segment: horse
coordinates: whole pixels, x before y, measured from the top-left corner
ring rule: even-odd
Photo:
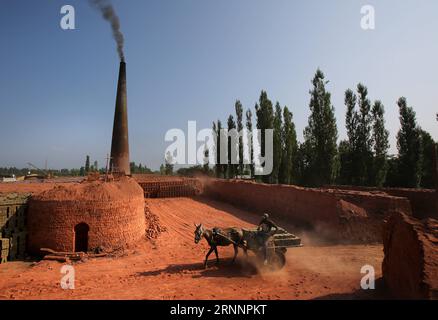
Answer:
[[[204,228],[202,224],[195,224],[195,242],[197,245],[203,236],[211,247],[206,255],[204,263],[204,268],[208,267],[207,266],[207,261],[210,254],[214,251],[216,256],[216,264],[220,263],[218,255],[217,246],[228,246],[232,244],[234,248],[234,255],[232,263],[234,263],[238,253],[238,247],[241,246],[247,256],[247,251],[244,245],[243,233],[242,229],[234,227],[226,228],[223,229],[213,228],[218,231],[216,233],[209,229]]]

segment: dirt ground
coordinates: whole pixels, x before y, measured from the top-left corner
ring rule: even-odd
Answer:
[[[9,193],[7,192],[27,193],[38,194],[44,191],[49,190],[56,186],[63,185],[72,185],[80,182],[85,179],[82,177],[65,177],[67,178],[62,178],[39,180],[32,180],[22,181],[11,183],[0,183],[0,193],[2,192]]]
[[[152,242],[146,240],[121,257],[93,259],[83,263],[75,263],[75,290],[63,290],[60,285],[62,264],[54,261],[28,262],[12,262],[0,265],[0,299],[316,299],[378,299],[383,298],[380,281],[376,282],[377,290],[363,291],[360,287],[360,281],[363,276],[360,272],[361,267],[366,264],[374,266],[377,280],[381,277],[381,264],[383,257],[382,245],[314,245],[311,238],[302,233],[304,247],[289,249],[287,253],[287,264],[283,270],[274,272],[255,267],[254,257],[250,256],[247,262],[239,249],[239,259],[235,265],[231,265],[232,248],[219,248],[220,264],[214,265],[214,253],[210,257],[208,269],[203,268],[202,262],[208,248],[204,239],[198,246],[194,242],[194,223],[203,223],[206,227],[219,226],[239,226],[250,227],[258,222],[258,216],[226,204],[201,198],[196,199],[184,198],[172,198],[168,199],[150,199],[146,201],[152,212],[159,216],[161,222],[167,229],[158,239]],[[294,233],[293,226],[283,225]]]

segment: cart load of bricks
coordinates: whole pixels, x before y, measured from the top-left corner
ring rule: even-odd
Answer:
[[[172,177],[168,177],[148,175],[135,175],[134,177],[138,182],[144,191],[144,198],[162,198],[183,197],[187,197],[194,196],[198,194],[200,190],[200,183],[198,179],[192,178]]]
[[[26,229],[27,219],[27,205],[30,194],[14,193],[0,193],[0,227],[1,257],[0,262],[3,263],[7,261],[24,258],[26,251],[27,233]]]

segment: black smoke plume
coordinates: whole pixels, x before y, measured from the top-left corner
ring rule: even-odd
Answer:
[[[120,22],[118,17],[112,5],[109,0],[89,0],[90,4],[101,12],[104,19],[110,22],[111,28],[112,28],[113,36],[117,44],[117,50],[121,61],[125,61],[124,50],[124,37],[120,29]]]

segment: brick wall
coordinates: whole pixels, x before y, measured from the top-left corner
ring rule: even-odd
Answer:
[[[0,196],[0,238],[5,239],[2,243],[2,248],[1,261],[20,259],[24,258],[26,253],[27,231],[27,203],[29,198],[29,194],[7,193],[2,193]]]
[[[204,190],[204,195],[259,214],[267,211],[274,218],[315,231],[320,236],[328,240],[343,242],[351,242],[370,243],[382,241],[382,231],[384,220],[392,211],[399,211],[411,214],[409,203],[407,199],[389,196],[355,192],[333,192],[325,190],[283,185],[273,185],[235,180],[210,179],[205,181]]]
[[[180,197],[188,197],[193,196],[199,193],[200,183],[198,179],[181,177],[167,176],[145,175],[134,175],[134,177],[143,189],[145,198],[157,198]]]
[[[412,215],[417,219],[432,218],[438,219],[438,195],[436,190],[428,189],[419,189],[397,188],[376,188],[368,187],[346,186],[329,186],[326,188],[335,189],[349,190],[360,191],[364,191],[374,193],[383,193],[392,196],[405,198],[409,200],[412,211]]]

